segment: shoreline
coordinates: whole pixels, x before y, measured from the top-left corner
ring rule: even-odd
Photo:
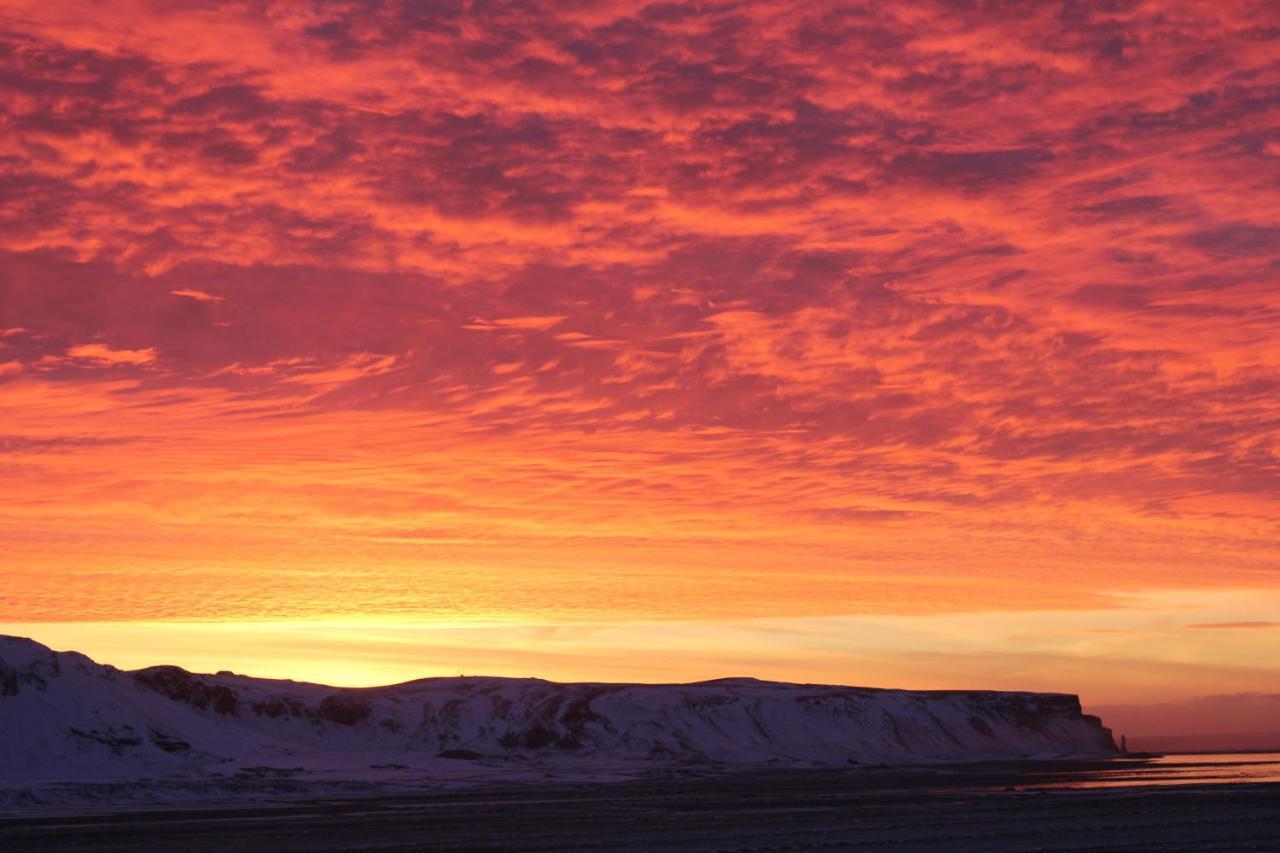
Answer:
[[[631,781],[614,784],[490,784],[402,795],[322,796],[288,803],[247,802],[0,817],[0,846],[14,851],[180,849],[196,852],[404,849],[644,849],[670,847],[693,850],[820,846],[908,853],[1011,853],[1028,849],[1196,851],[1277,850],[1273,828],[1280,820],[1280,783],[1221,784],[1109,789],[994,790],[990,787],[1019,777],[992,773],[958,772],[936,775],[910,771],[795,770]]]
[[[502,774],[499,766],[477,767],[474,775],[433,776],[405,766],[395,778],[349,770],[322,774],[290,768],[257,768],[231,776],[200,776],[89,780],[0,780],[0,823],[36,813],[81,814],[139,813],[177,809],[288,808],[311,800],[394,800],[398,798],[446,797],[491,789],[530,791],[581,787],[624,788],[628,785],[735,782],[739,780],[791,779],[820,782],[867,793],[889,793],[894,791],[992,793],[1159,789],[1255,784],[1280,784],[1280,752],[1275,761],[1223,763],[1194,761],[1196,754],[1186,754],[1187,762],[1172,756],[1095,756],[1012,760],[837,766],[772,766],[709,763],[678,766],[567,768],[528,767],[521,775]],[[1188,771],[1275,764],[1275,778],[1214,781],[1192,775],[1177,776]]]

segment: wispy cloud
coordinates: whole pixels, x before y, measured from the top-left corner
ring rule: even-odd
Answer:
[[[70,347],[67,351],[67,355],[74,359],[81,359],[108,365],[143,365],[153,363],[156,359],[156,352],[155,348],[133,349],[113,349],[103,344],[83,344]]]
[[[222,297],[216,296],[199,290],[189,289],[180,289],[170,291],[171,295],[188,298],[203,302],[218,302],[223,301]]]

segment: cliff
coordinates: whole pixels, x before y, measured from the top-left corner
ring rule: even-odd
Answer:
[[[0,636],[0,780],[76,781],[233,774],[249,768],[400,768],[426,780],[452,777],[469,762],[501,774],[502,768],[664,767],[713,764],[795,766],[946,762],[1111,755],[1117,751],[1109,730],[1095,717],[1082,714],[1078,698],[1063,694],[975,691],[908,691],[768,682],[742,678],[669,685],[578,683],[483,677],[433,678],[380,688],[346,689],[228,674],[198,675],[165,665],[126,673],[73,652],[58,653],[30,640]]]

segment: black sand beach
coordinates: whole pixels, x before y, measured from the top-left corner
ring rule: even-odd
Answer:
[[[1097,776],[1134,773],[1120,763],[923,769],[876,769],[757,772],[646,780],[616,784],[567,784],[486,786],[416,795],[294,801],[288,804],[164,809],[112,814],[31,814],[0,820],[0,849],[11,851],[121,851],[141,849],[199,851],[610,850],[883,850],[897,853],[1043,851],[1280,851],[1280,783],[1251,783],[1083,788],[1059,787]]]

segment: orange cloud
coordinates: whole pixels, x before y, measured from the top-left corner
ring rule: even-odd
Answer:
[[[154,348],[136,349],[114,349],[102,344],[82,344],[68,348],[67,355],[72,358],[81,359],[112,365],[120,364],[127,365],[143,365],[153,363],[156,359],[156,352]]]
[[[14,5],[0,58],[8,135],[0,139],[0,320],[3,477],[3,617],[51,620],[468,613],[544,618],[706,619],[1106,607],[1117,595],[1192,588],[1251,589],[1273,583],[1280,526],[1280,309],[1275,46],[1268,3],[1034,5],[1015,17],[988,6],[923,0],[864,8],[835,3],[518,4],[469,9],[409,3],[255,4],[219,10],[47,1]]]

